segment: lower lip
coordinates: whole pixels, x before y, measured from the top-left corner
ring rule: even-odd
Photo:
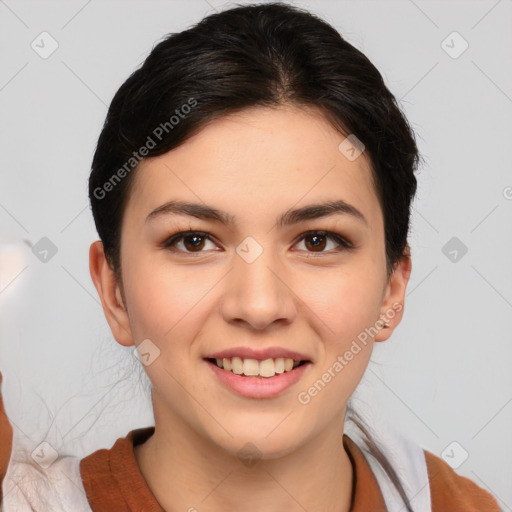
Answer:
[[[277,396],[285,390],[297,382],[312,363],[305,363],[289,371],[268,378],[264,377],[236,375],[230,371],[222,369],[212,362],[205,360],[207,364],[223,383],[231,389],[243,396],[253,398],[269,398]]]

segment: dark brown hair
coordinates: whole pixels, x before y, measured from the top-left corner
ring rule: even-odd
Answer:
[[[144,62],[121,86],[113,98],[95,151],[89,182],[89,195],[95,223],[109,263],[120,281],[121,273],[120,245],[123,217],[138,164],[143,158],[161,155],[177,147],[214,119],[254,106],[275,107],[286,105],[318,108],[344,136],[353,135],[365,145],[365,151],[371,162],[372,178],[384,218],[386,269],[389,277],[407,248],[411,204],[418,183],[414,174],[420,160],[414,133],[379,72],[366,56],[344,39],[331,25],[305,10],[281,2],[237,6],[209,16],[187,30],[168,35],[154,47]],[[410,508],[398,478],[387,468],[389,474]]]

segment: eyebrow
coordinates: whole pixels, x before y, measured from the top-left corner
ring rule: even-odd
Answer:
[[[368,226],[368,221],[359,209],[343,200],[339,199],[317,204],[313,204],[295,209],[291,209],[285,212],[276,220],[276,224],[281,227],[296,224],[304,221],[336,215],[348,215],[362,222]],[[228,226],[233,226],[236,222],[236,218],[230,214],[205,204],[187,202],[175,200],[171,200],[153,210],[146,218],[146,223],[164,215],[181,215],[192,216],[200,219],[217,221]]]

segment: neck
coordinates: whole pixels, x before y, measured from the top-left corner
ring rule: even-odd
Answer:
[[[252,464],[243,464],[240,460],[178,421],[156,423],[155,432],[146,442],[134,448],[135,459],[152,493],[163,508],[169,511],[180,510],[204,512],[218,512],[228,510],[236,510],[240,512],[278,512],[285,510],[292,512],[316,511],[329,512],[349,512],[352,496],[353,474],[351,462],[343,446],[343,427],[344,417],[337,417],[328,428],[285,456],[273,459],[260,459]]]

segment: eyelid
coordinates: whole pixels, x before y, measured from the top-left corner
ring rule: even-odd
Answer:
[[[316,255],[327,255],[356,248],[354,244],[344,236],[335,232],[327,230],[316,229],[303,232],[293,243],[294,246],[309,236],[315,235],[319,235],[333,241],[338,244],[338,248],[325,251],[316,252],[312,251],[298,251],[301,252],[305,252],[309,255],[314,257]],[[176,249],[172,246],[187,236],[196,235],[200,237],[216,243],[215,238],[209,233],[199,230],[191,230],[179,231],[168,237],[160,244],[161,247],[173,252],[191,255],[199,255],[207,251],[185,251]]]

